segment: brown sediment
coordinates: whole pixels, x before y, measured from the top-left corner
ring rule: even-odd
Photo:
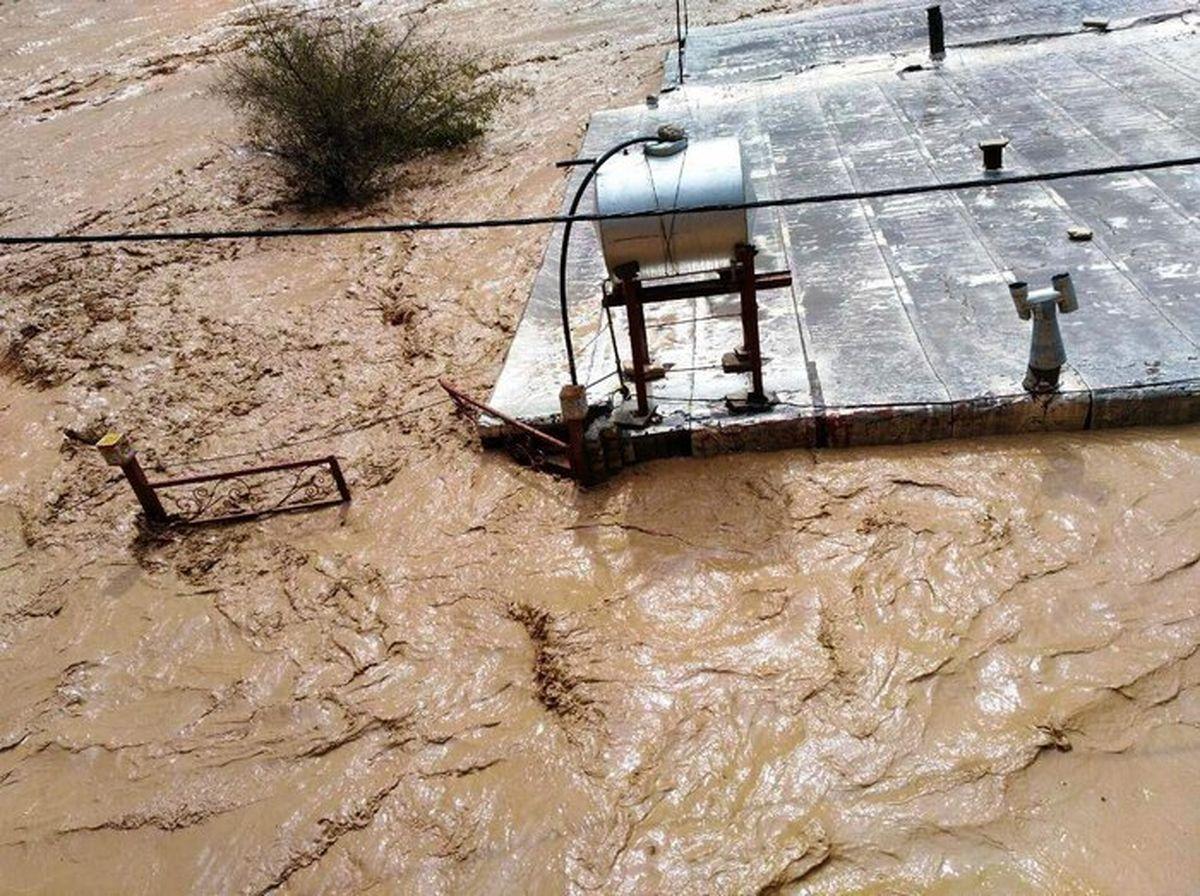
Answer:
[[[1197,887],[1200,759],[1200,429],[1195,427],[655,462],[586,493],[483,453],[447,405],[396,417],[437,397],[442,374],[482,395],[498,368],[547,235],[539,231],[293,242],[6,251],[0,258],[1,412],[9,449],[0,467],[0,892],[220,892],[1189,893]],[[292,223],[306,218],[276,193],[268,164],[237,149],[236,123],[208,91],[221,55],[238,46],[239,7],[215,0],[146,13],[145,4],[23,4],[0,11],[0,99],[7,146],[0,196],[5,231]],[[510,57],[505,70],[530,88],[479,147],[410,165],[405,190],[353,220],[557,209],[562,176],[547,163],[573,154],[587,113],[652,91],[671,30],[668,6],[463,3],[441,3],[430,13],[453,37],[486,40]],[[109,425],[130,431],[150,472],[232,467],[247,458],[192,463],[307,438],[307,445],[264,456],[338,453],[356,496],[351,508],[151,539],[137,527],[133,498],[87,445]],[[691,4],[694,22],[750,14],[755,4]]]
[[[571,632],[562,633],[548,611],[522,603],[510,605],[508,612],[510,617],[525,628],[534,649],[532,668],[535,694],[539,702],[550,712],[568,722],[586,718],[593,703],[584,693],[585,682],[572,672],[569,665],[572,651],[568,642]]]

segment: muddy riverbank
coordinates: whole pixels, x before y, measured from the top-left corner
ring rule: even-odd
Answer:
[[[902,449],[756,455],[648,463],[589,493],[478,450],[471,427],[436,400],[438,375],[483,395],[497,373],[546,239],[541,231],[4,252],[0,256],[0,413],[10,450],[0,469],[0,893],[368,893],[1190,893],[1199,884],[1200,756],[1200,427],[942,443]],[[314,220],[285,202],[267,164],[241,148],[235,119],[210,92],[221,58],[241,45],[243,11],[226,1],[164,7],[128,1],[61,5],[28,1],[0,7],[0,114],[7,152],[0,182],[2,231],[272,225]],[[411,165],[405,191],[340,221],[550,211],[561,201],[562,175],[550,163],[573,153],[592,109],[635,102],[657,85],[674,13],[667,5],[448,2],[426,9],[431,28],[496,50],[508,76],[528,87],[477,148]],[[130,431],[154,474],[218,467],[197,460],[262,449],[264,459],[337,452],[356,496],[349,508],[151,540],[138,530],[133,501],[86,443],[109,425]],[[695,20],[718,21],[791,5],[693,3]]]

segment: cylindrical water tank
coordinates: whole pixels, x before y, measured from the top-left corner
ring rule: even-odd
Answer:
[[[742,203],[751,197],[749,178],[737,137],[646,144],[609,159],[595,176],[595,203],[599,215]],[[597,223],[605,264],[610,273],[625,264],[636,261],[643,276],[674,275],[719,267],[730,263],[737,245],[749,242],[748,213],[743,210],[605,220]]]

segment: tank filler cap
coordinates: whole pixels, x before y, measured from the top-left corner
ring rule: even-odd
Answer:
[[[675,124],[668,123],[659,126],[657,130],[656,135],[660,142],[676,142],[686,139],[686,132],[683,127]]]
[[[662,124],[657,130],[656,134],[658,142],[645,145],[644,152],[647,156],[658,157],[665,157],[675,155],[687,147],[687,135],[682,127],[672,124]]]

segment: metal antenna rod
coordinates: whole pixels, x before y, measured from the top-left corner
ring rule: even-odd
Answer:
[[[683,58],[685,41],[683,32],[681,0],[675,0],[676,14],[677,48],[678,78],[681,87],[684,81],[684,63]]]

